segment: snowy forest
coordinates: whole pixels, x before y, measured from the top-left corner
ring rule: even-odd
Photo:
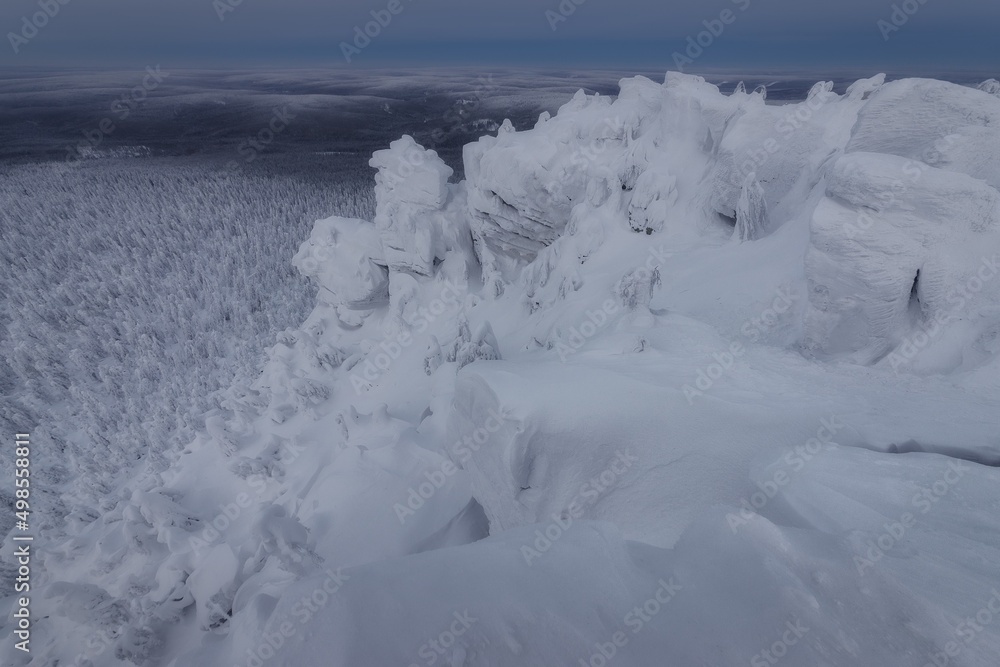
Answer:
[[[314,220],[332,212],[349,217],[370,217],[375,206],[369,174],[333,166],[328,172],[296,170],[290,161],[236,170],[188,160],[111,158],[72,164],[62,162],[6,165],[0,175],[0,226],[4,231],[0,292],[4,293],[0,353],[4,399],[0,404],[0,421],[7,432],[29,425],[49,461],[38,469],[51,490],[72,479],[64,497],[47,494],[43,530],[64,531],[61,520],[72,513],[74,521],[90,522],[105,512],[117,480],[136,467],[158,470],[169,464],[165,455],[204,426],[204,415],[216,405],[218,391],[255,376],[276,333],[297,324],[310,309],[315,293],[289,262]],[[2,533],[12,528],[13,515],[3,515]]]

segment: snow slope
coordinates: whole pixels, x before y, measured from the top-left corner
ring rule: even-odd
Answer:
[[[579,95],[531,129],[516,131],[509,125],[465,148],[465,181],[454,184],[439,157],[406,137],[376,155],[378,207],[374,222],[337,218],[318,222],[294,263],[320,286],[316,307],[300,328],[281,333],[255,383],[233,388],[224,406],[168,469],[119,489],[115,510],[45,552],[49,620],[37,623],[38,664],[289,665],[773,665],[988,666],[1000,663],[1000,360],[1000,239],[995,142],[1000,99],[984,91],[924,80],[862,79],[841,96],[822,82],[799,104],[768,106],[763,91],[723,94],[700,78],[670,73],[663,84],[627,78],[617,99]]]

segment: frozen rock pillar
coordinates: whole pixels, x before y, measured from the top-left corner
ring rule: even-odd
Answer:
[[[407,135],[390,144],[390,149],[375,152],[369,164],[378,170],[375,192],[377,201],[374,222],[382,242],[386,261],[391,271],[410,271],[423,275],[432,275],[435,257],[442,257],[446,249],[438,213],[443,209],[449,198],[448,180],[454,172],[433,151],[424,149]]]

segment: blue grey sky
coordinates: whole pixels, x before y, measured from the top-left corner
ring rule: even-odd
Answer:
[[[1000,2],[993,0],[713,0],[699,2],[671,0],[197,0],[5,0],[0,7],[0,24],[6,36],[0,66],[40,65],[132,67],[156,62],[175,66],[296,65],[351,67],[406,65],[488,64],[596,67],[643,66],[674,70],[678,54],[692,59],[683,63],[688,71],[716,68],[886,69],[1000,71]],[[357,35],[366,28],[373,37]]]

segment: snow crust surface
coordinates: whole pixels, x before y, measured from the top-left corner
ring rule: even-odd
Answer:
[[[641,77],[623,80],[618,98],[575,96],[555,115],[519,132],[508,123],[464,150],[466,180],[456,183],[439,157],[406,137],[374,155],[378,209],[374,221],[335,218],[319,221],[293,262],[320,286],[316,307],[300,328],[280,334],[256,383],[232,388],[225,406],[169,467],[118,490],[114,510],[45,552],[49,621],[38,624],[38,664],[289,665],[718,665],[903,666],[1000,664],[1000,244],[1000,100],[986,83],[980,91],[938,81],[864,79],[840,95],[821,81],[800,104],[767,105],[764,91],[724,93],[698,77],[669,73],[662,85]]]

